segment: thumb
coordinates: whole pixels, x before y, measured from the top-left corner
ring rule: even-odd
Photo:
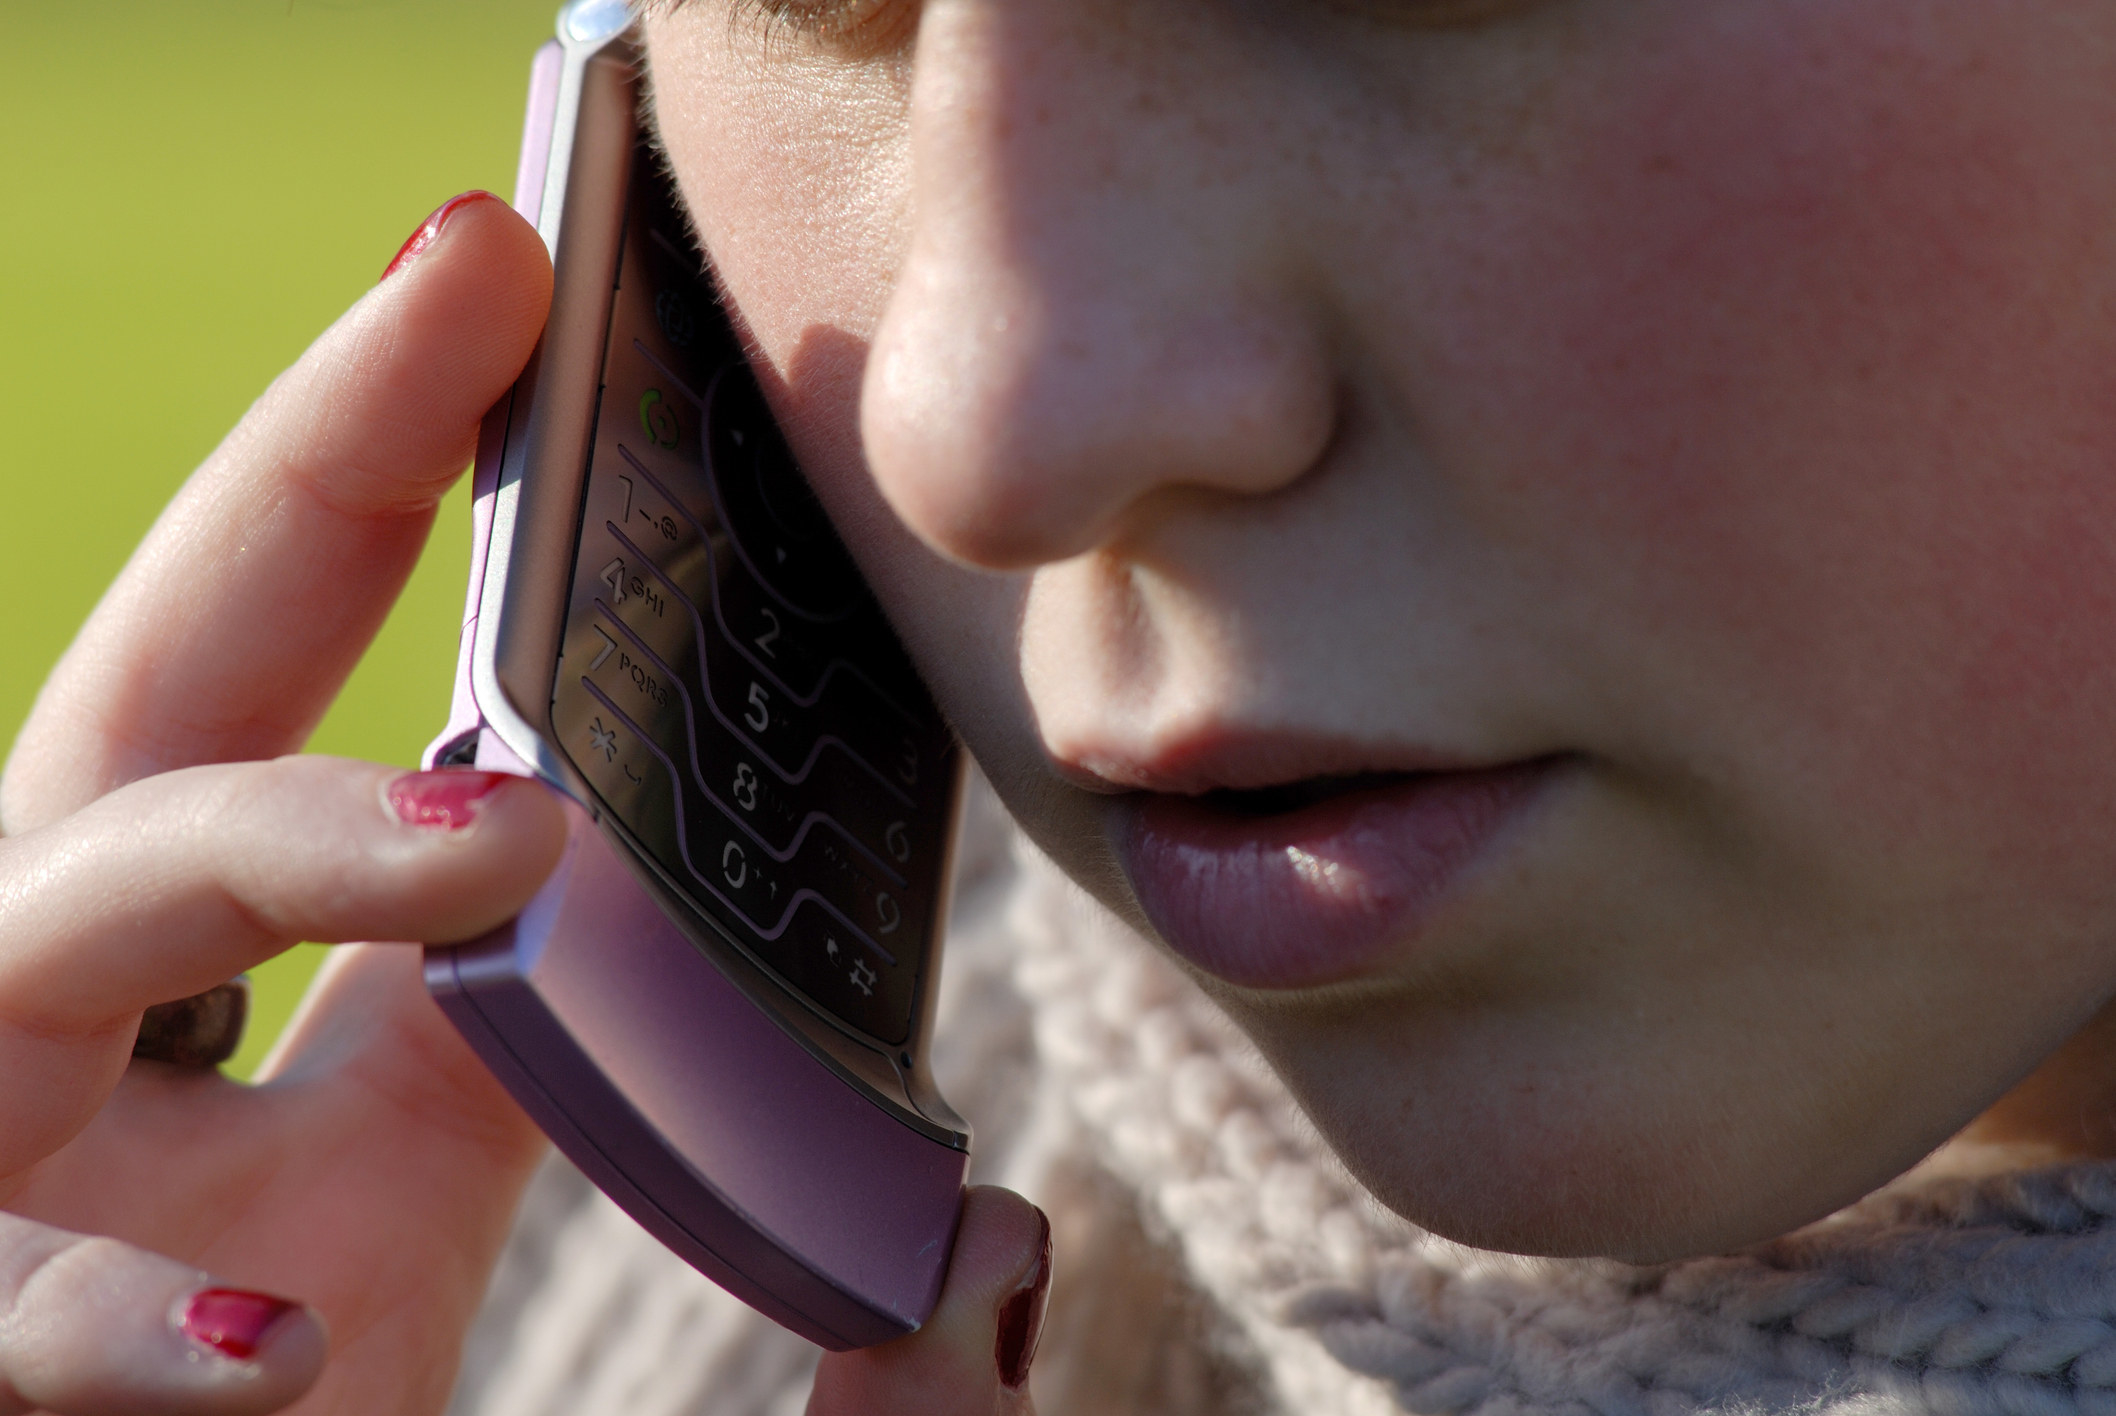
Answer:
[[[1043,1324],[1052,1270],[1050,1226],[1042,1211],[1009,1191],[987,1187],[969,1191],[939,1305],[918,1333],[878,1347],[823,1356],[808,1409],[809,1416],[1033,1416],[1026,1382]]]

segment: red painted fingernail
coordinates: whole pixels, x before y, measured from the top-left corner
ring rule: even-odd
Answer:
[[[1027,1380],[1044,1325],[1052,1271],[1052,1245],[1049,1219],[1040,1212],[1041,1236],[1037,1265],[1019,1287],[1003,1301],[998,1314],[995,1354],[1000,1379],[1008,1388],[1019,1390]]]
[[[482,190],[472,190],[452,198],[436,209],[412,234],[385,268],[380,279],[385,280],[413,261],[439,238],[446,223],[458,211],[467,206],[484,201],[500,201],[495,194]]]
[[[187,1338],[230,1357],[246,1361],[255,1356],[268,1332],[280,1319],[297,1310],[301,1305],[267,1294],[226,1288],[208,1288],[195,1293],[188,1301],[178,1322]]]
[[[406,774],[390,784],[385,795],[391,807],[405,824],[424,827],[436,827],[451,831],[464,829],[475,821],[484,799],[510,779],[508,774],[457,769]]]

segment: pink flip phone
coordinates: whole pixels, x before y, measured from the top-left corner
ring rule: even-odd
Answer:
[[[638,57],[622,0],[579,0],[535,60],[516,205],[550,245],[557,279],[548,327],[521,380],[485,421],[476,465],[473,560],[452,715],[428,765],[474,764],[540,778],[568,799],[570,842],[558,872],[517,920],[482,940],[426,953],[429,988],[494,1073],[579,1168],[669,1248],[765,1314],[829,1349],[863,1347],[917,1330],[935,1304],[960,1211],[970,1135],[934,1089],[925,1065],[961,776],[960,750],[792,460],[638,119]]]

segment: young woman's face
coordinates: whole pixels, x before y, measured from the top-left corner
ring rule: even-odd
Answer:
[[[1029,831],[1098,895],[1186,960],[1284,1075],[1356,1173],[1392,1207],[1446,1234],[1504,1248],[1653,1258],[1727,1245],[1791,1228],[1902,1171],[2018,1081],[2116,992],[2116,139],[2116,10],[2097,0],[864,0],[772,21],[695,0],[649,17],[660,120],[681,183],[815,482],[963,735]]]

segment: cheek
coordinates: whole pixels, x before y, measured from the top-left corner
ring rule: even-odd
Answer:
[[[1626,71],[1621,93],[1580,97],[1552,126],[1541,170],[1494,178],[1485,209],[1516,215],[1496,245],[1508,258],[1457,264],[1498,275],[1454,284],[1441,387],[1469,391],[1462,410],[1431,420],[1485,476],[1478,507],[1563,594],[1555,614],[1608,701],[1609,733],[1649,759],[1673,741],[1770,796],[1843,848],[1849,822],[1986,860],[2014,850],[2024,818],[2116,839],[2110,757],[2116,649],[2116,401],[2111,394],[2116,151],[2110,77],[2096,52],[2036,16],[1951,4],[1785,2],[1694,8],[1695,21],[1661,21],[1661,43]]]

